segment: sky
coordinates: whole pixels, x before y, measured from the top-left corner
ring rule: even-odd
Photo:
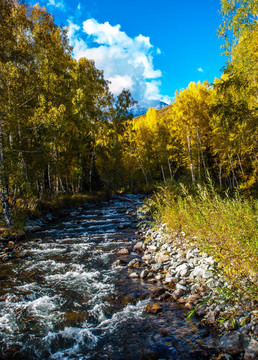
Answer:
[[[31,5],[38,3],[52,13],[56,24],[69,27],[68,36],[73,49],[73,56],[77,59],[84,57],[94,60],[97,68],[103,70],[105,78],[110,81],[110,90],[117,96],[124,88],[129,89],[136,100],[141,104],[150,100],[160,100],[169,103],[173,100],[175,92],[186,88],[191,81],[206,81],[213,82],[215,77],[220,77],[222,68],[225,64],[226,58],[221,55],[222,40],[217,37],[217,30],[222,21],[219,11],[220,7],[220,0],[186,0],[182,1],[174,0],[132,0],[128,1],[112,0],[30,0]]]

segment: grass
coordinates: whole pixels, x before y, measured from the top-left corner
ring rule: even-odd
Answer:
[[[192,242],[196,243],[200,250],[213,256],[218,263],[218,270],[232,285],[231,293],[239,298],[247,296],[257,302],[257,287],[258,283],[257,272],[258,268],[257,245],[257,237],[258,201],[253,199],[244,199],[237,193],[232,198],[225,194],[219,195],[212,186],[197,186],[196,190],[191,192],[182,185],[178,186],[172,185],[165,188],[160,188],[158,192],[149,203],[149,207],[151,210],[155,220],[159,223],[166,223],[169,230],[173,231],[179,234],[183,231]]]

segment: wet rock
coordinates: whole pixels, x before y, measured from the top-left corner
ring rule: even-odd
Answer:
[[[167,337],[171,332],[172,331],[168,328],[162,328],[160,332],[160,335],[163,337]]]
[[[133,278],[139,278],[139,274],[135,272],[132,273],[128,275],[130,276],[128,277]]]
[[[53,219],[53,215],[50,213],[46,214],[45,218],[46,217],[48,221],[52,221]]]
[[[119,259],[118,259],[112,264],[115,266],[125,266],[127,264],[126,261]]]
[[[196,360],[200,360],[200,359],[204,360],[206,359],[210,359],[210,357],[209,353],[205,350],[199,349],[200,350],[195,350],[191,351],[189,355],[191,356],[191,359]]]
[[[220,338],[219,346],[222,351],[231,355],[235,355],[239,354],[244,350],[243,347],[242,339],[239,333],[237,332],[231,332],[223,335],[221,339]]]
[[[7,246],[8,246],[9,249],[14,249],[15,245],[16,244],[12,241],[9,241]]]
[[[172,293],[172,297],[176,302],[184,293],[185,292],[181,289],[177,289]]]
[[[197,316],[201,318],[205,316],[207,312],[207,311],[205,306],[202,306],[198,308],[195,313]]]
[[[156,314],[162,311],[162,306],[157,303],[149,303],[146,307],[146,311],[147,313]]]
[[[138,241],[135,245],[133,249],[134,251],[139,253],[142,252],[143,248],[143,243],[141,240],[139,243]]]
[[[159,288],[157,289],[152,292],[151,297],[152,299],[156,299],[158,298],[165,293],[166,289],[162,287],[163,288]]]
[[[245,351],[244,358],[244,360],[254,360],[258,358],[258,341],[252,338],[249,343]]]
[[[140,260],[137,258],[132,259],[128,264],[129,269],[130,268],[135,267],[139,267],[140,265]]]
[[[123,249],[119,249],[117,252],[118,255],[127,255],[131,252],[126,248],[121,248]]]
[[[29,226],[25,226],[24,229],[25,232],[33,232],[41,230],[41,226],[37,225],[32,225],[34,226],[30,225],[27,225]]]
[[[72,211],[72,213],[71,211],[69,215],[72,217],[75,217],[81,214],[80,213],[79,211]]]
[[[149,272],[147,269],[145,269],[141,272],[140,277],[142,279],[144,279],[148,276]]]
[[[186,302],[189,303],[193,303],[193,304],[197,303],[200,298],[201,300],[201,296],[197,294],[193,294],[195,295],[190,295],[186,298]]]

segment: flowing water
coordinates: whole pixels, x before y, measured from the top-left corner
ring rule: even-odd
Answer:
[[[198,359],[209,358],[216,348],[217,338],[209,330],[199,327],[197,320],[186,321],[187,311],[168,300],[161,302],[163,309],[158,315],[146,314],[145,309],[150,300],[149,296],[159,285],[136,279],[128,278],[128,267],[113,265],[118,258],[128,261],[138,255],[133,253],[125,256],[117,256],[117,249],[126,247],[132,249],[137,239],[137,226],[136,209],[141,205],[142,197],[128,194],[97,205],[85,205],[78,213],[64,219],[35,234],[21,244],[24,257],[8,260],[0,265],[0,359],[110,359],[114,360],[167,359]]]

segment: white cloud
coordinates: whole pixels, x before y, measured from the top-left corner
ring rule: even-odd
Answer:
[[[196,70],[199,72],[204,72],[204,69],[201,67],[200,67]]]
[[[111,92],[113,92],[115,94],[119,94],[124,89],[132,90],[133,82],[132,78],[130,76],[126,75],[124,76],[116,75],[113,77],[111,77],[106,80],[110,81],[110,85],[109,85]]]
[[[105,78],[110,81],[110,89],[116,96],[125,88],[130,90],[133,96],[137,101],[141,101],[157,99],[161,100],[166,98],[160,92],[161,81],[158,79],[162,77],[162,71],[154,68],[153,57],[161,53],[160,49],[156,49],[150,42],[150,38],[141,34],[133,38],[129,36],[122,30],[120,25],[113,26],[108,22],[100,23],[96,20],[92,18],[83,22],[82,28],[70,21],[68,35],[71,44],[74,48],[73,52],[76,59],[83,57],[94,60],[97,68],[104,70]]]
[[[64,9],[65,7],[63,1],[63,0],[58,1],[54,0],[49,0],[47,4],[47,6],[52,6],[57,8]]]

